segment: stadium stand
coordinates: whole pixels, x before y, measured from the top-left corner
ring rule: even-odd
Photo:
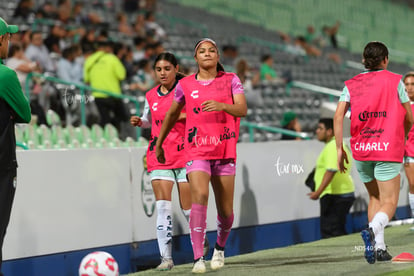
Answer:
[[[279,140],[281,136],[279,131],[281,116],[285,111],[292,110],[297,113],[304,132],[312,136],[319,116],[322,103],[336,101],[336,96],[318,93],[304,85],[297,85],[300,82],[340,91],[343,86],[343,81],[361,71],[360,58],[360,50],[368,39],[382,40],[389,45],[391,52],[390,70],[402,74],[410,70],[411,56],[403,51],[408,51],[407,45],[411,45],[409,38],[404,35],[407,27],[407,22],[399,23],[398,19],[411,20],[404,5],[394,4],[390,1],[369,1],[370,9],[360,7],[359,1],[353,0],[334,4],[327,0],[298,1],[294,2],[261,0],[247,3],[231,0],[225,2],[216,0],[208,1],[164,0],[157,2],[156,20],[167,32],[167,38],[161,41],[163,48],[176,54],[180,59],[181,66],[192,72],[195,68],[192,46],[202,37],[210,36],[220,45],[235,45],[238,50],[238,57],[246,59],[252,68],[256,70],[260,67],[260,55],[271,54],[274,59],[274,67],[280,76],[287,74],[292,81],[286,85],[280,85],[263,82],[255,89],[263,96],[264,102],[263,106],[250,107],[246,120],[259,126],[274,127],[273,131],[242,126],[239,141],[268,141]],[[281,33],[285,33],[293,40],[295,36],[303,33],[308,25],[313,25],[317,28],[339,20],[341,23],[338,37],[339,47],[334,52],[340,56],[340,62],[334,61],[328,56],[329,46],[320,57],[305,56],[291,50],[292,44],[283,39]],[[48,123],[51,128],[60,123],[63,128],[82,124],[80,113],[82,98],[75,86],[65,83],[50,83],[45,81],[56,94],[61,96],[60,102],[65,111],[65,118],[58,117],[48,111],[47,115]],[[118,32],[116,28],[116,13],[122,9],[120,1],[86,1],[83,6],[85,13],[93,13],[103,20],[96,25],[98,30],[106,30],[110,39],[132,47],[133,39]],[[141,114],[145,98],[143,93],[127,89],[130,79],[124,83],[124,95],[135,98],[138,104],[124,98],[131,114]],[[54,20],[37,20],[30,18],[13,18],[14,23],[42,31],[46,38],[50,30]],[[74,139],[83,147],[120,145],[119,140],[95,139],[87,137],[85,141]],[[0,0],[1,15],[7,19],[12,18],[17,4]],[[126,127],[125,131],[117,134],[119,139],[129,145],[131,140],[140,140],[131,128]],[[52,141],[50,146],[61,146],[76,147],[78,143],[61,139]],[[42,143],[49,139],[28,139],[22,142],[31,143],[30,148],[43,148]],[[385,11],[385,20],[379,20],[374,16],[377,10]],[[128,21],[132,24],[139,12],[128,14]],[[67,98],[68,92],[77,95],[72,103],[68,103]],[[80,37],[65,38],[67,42],[73,42]],[[70,23],[67,27],[71,29],[81,26]],[[38,8],[46,1],[34,1]],[[235,72],[234,67],[226,65],[226,70]],[[94,122],[88,124],[90,131]],[[49,1],[56,5],[58,1]],[[86,106],[87,112],[91,107]],[[143,144],[137,141],[136,145]]]

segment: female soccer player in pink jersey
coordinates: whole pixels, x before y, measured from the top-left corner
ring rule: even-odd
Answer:
[[[383,43],[375,41],[367,44],[364,49],[363,56],[363,64],[367,70],[346,81],[334,118],[334,128],[338,157],[338,169],[343,173],[345,169],[344,164],[348,159],[343,147],[343,119],[350,106],[351,110],[351,137],[350,141],[353,158],[361,180],[365,183],[369,196],[368,213],[369,227],[360,233],[365,244],[365,259],[371,264],[377,261],[388,261],[392,258],[387,251],[384,239],[384,228],[395,213],[399,197],[401,164],[403,160],[405,139],[413,123],[412,111],[402,82],[401,76],[386,70],[388,65],[388,49]]]
[[[409,191],[408,195],[410,208],[412,213],[412,217],[414,218],[414,128],[411,128],[406,141],[404,159],[404,163],[405,173],[407,177],[409,185]],[[404,84],[407,92],[407,94],[410,100],[412,112],[414,112],[414,72],[411,71],[406,74],[403,79]],[[414,227],[411,227],[410,230],[414,232]]]
[[[161,163],[168,162],[168,157],[162,148],[165,139],[179,117],[181,111],[185,104],[187,116],[186,123],[185,149],[188,161],[186,167],[191,189],[192,204],[190,218],[190,235],[192,243],[194,256],[193,273],[204,273],[206,269],[203,254],[203,247],[206,229],[207,206],[210,180],[214,192],[217,211],[217,239],[211,263],[212,270],[221,268],[224,264],[224,248],[233,223],[233,203],[235,178],[236,144],[238,140],[240,117],[244,117],[248,111],[242,85],[238,77],[233,73],[226,73],[219,62],[219,55],[217,45],[213,40],[206,38],[198,42],[195,47],[194,58],[198,65],[198,72],[180,80],[176,87],[175,98],[164,120],[156,145],[157,158]]]
[[[170,107],[174,97],[174,90],[178,80],[185,76],[178,72],[179,68],[177,61],[174,55],[168,52],[164,52],[157,57],[154,64],[155,77],[159,80],[160,84],[147,92],[143,116],[142,117],[134,116],[130,117],[130,122],[133,126],[137,126],[145,128],[152,126],[151,131],[151,136],[147,152],[147,165],[148,171],[151,175],[151,181],[156,200],[157,218],[157,237],[162,263],[156,268],[159,270],[169,270],[173,267],[172,250],[172,217],[171,196],[174,182],[177,182],[181,207],[186,218],[189,219],[191,207],[191,201],[190,188],[186,176],[184,150],[185,113],[180,113],[178,120],[165,141],[165,153],[168,161],[164,163],[158,163],[155,153],[155,144],[164,118],[166,113]]]

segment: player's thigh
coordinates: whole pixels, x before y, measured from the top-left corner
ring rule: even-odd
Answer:
[[[167,200],[171,201],[171,195],[175,178],[174,173],[170,170],[153,170],[155,171],[151,171],[151,182],[156,199],[157,200]]]
[[[414,158],[412,157],[405,157],[404,167],[407,178],[409,183],[410,193],[414,193]]]
[[[209,188],[210,176],[207,172],[203,171],[200,171],[194,170],[190,172],[189,171],[188,176],[190,187],[192,203],[194,203],[202,205],[207,205],[208,201],[209,193]]]

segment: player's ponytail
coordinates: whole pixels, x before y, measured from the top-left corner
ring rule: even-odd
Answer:
[[[217,64],[217,72],[225,72],[224,66],[219,62]]]

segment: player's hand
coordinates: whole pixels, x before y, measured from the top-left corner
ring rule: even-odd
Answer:
[[[201,104],[202,106],[202,110],[207,112],[216,111],[222,111],[224,109],[224,105],[223,103],[212,100],[207,100]]]
[[[138,116],[131,116],[130,120],[130,124],[133,126],[136,126],[141,127],[142,123],[142,121],[140,117]]]
[[[347,165],[348,164],[349,164],[348,158],[346,153],[342,147],[341,149],[337,151],[337,162],[338,170],[342,173],[346,172],[347,168],[345,166],[345,161]]]
[[[166,162],[165,157],[164,151],[162,147],[163,146],[156,145],[156,157],[159,163],[164,164]]]

